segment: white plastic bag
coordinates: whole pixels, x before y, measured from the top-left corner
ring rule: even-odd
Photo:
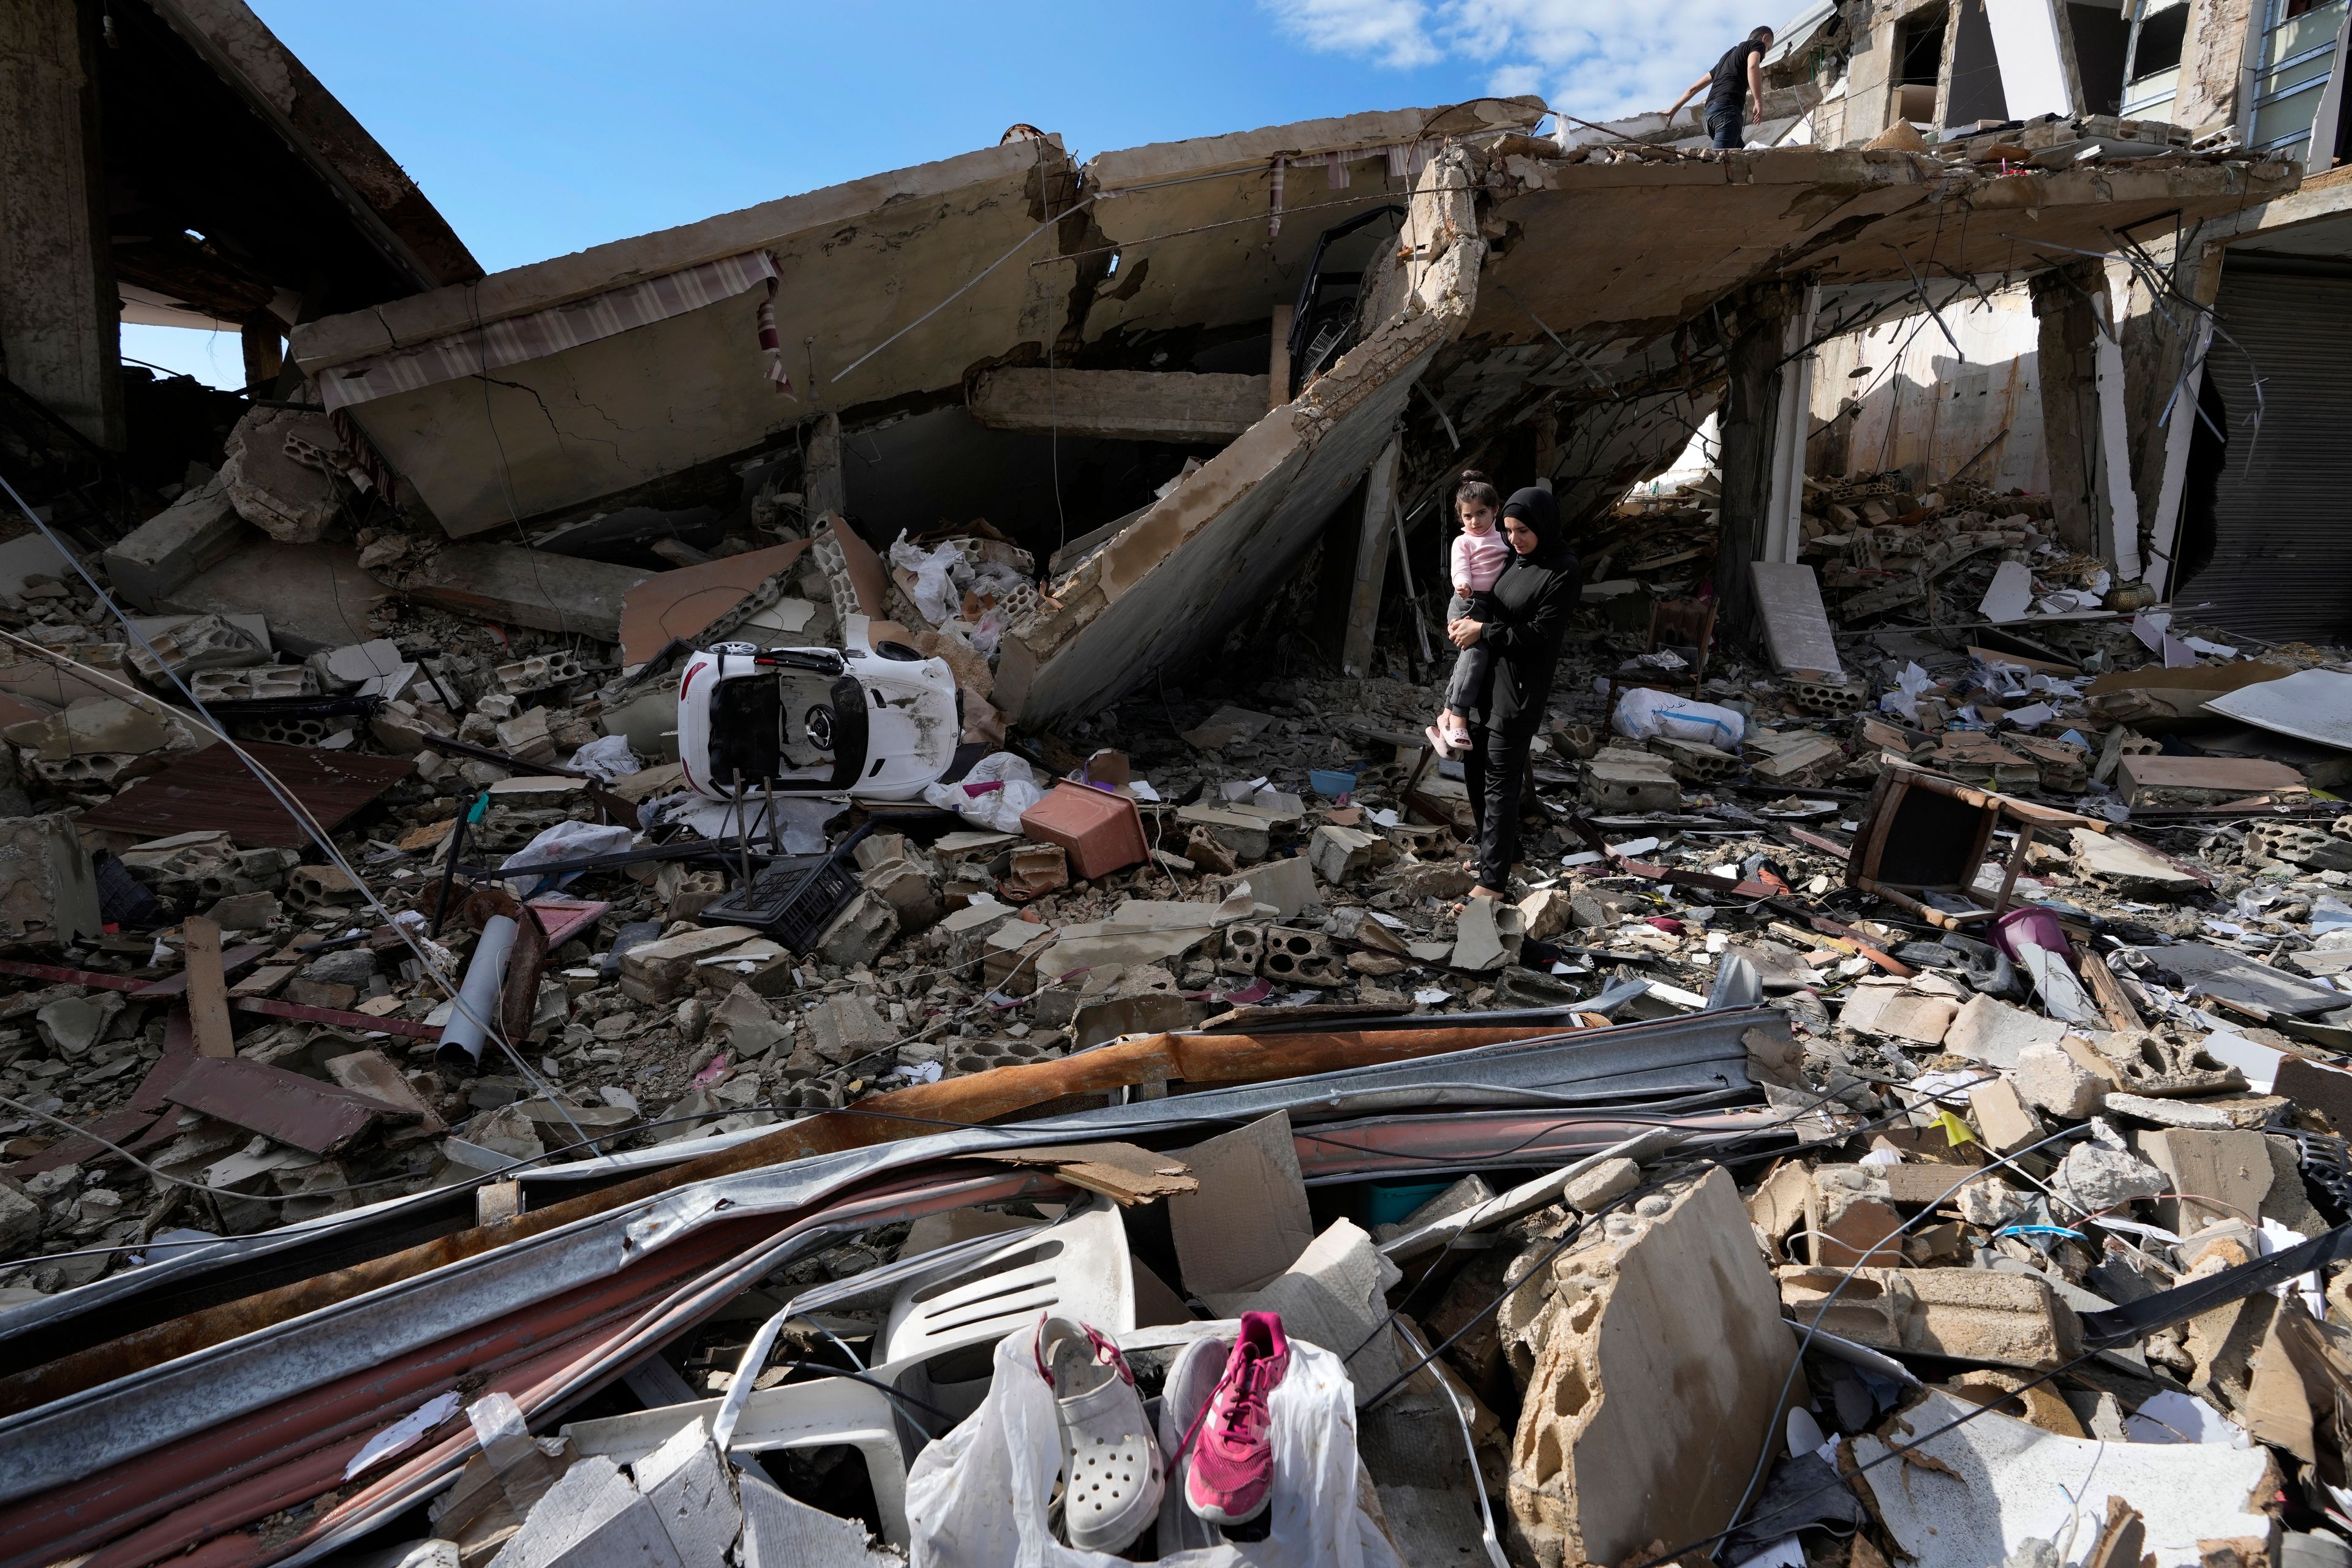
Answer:
[[[636,837],[633,828],[568,819],[547,827],[521,849],[501,861],[500,871],[516,870],[541,865],[619,853],[629,849]],[[545,889],[551,879],[526,878],[509,879],[519,884],[532,883],[534,891]],[[558,886],[579,873],[572,873],[551,879]]]
[[[1041,800],[1044,794],[1028,762],[1011,752],[996,752],[981,759],[958,784],[934,784],[924,788],[924,800],[932,805],[954,811],[975,826],[1009,834],[1021,834],[1021,816]]]
[[[575,771],[592,773],[601,782],[608,784],[617,778],[631,775],[642,771],[642,765],[631,750],[626,736],[606,734],[579,748],[567,764]]]
[[[1738,710],[1646,688],[1623,690],[1611,721],[1614,732],[1640,742],[1661,737],[1711,746],[1726,752],[1737,752],[1743,739],[1745,720]]]
[[[919,1454],[905,1482],[912,1568],[1120,1568],[1125,1559],[1066,1547],[1052,1535],[1046,1512],[1061,1460],[1053,1392],[1038,1373],[1031,1348],[1032,1330],[1002,1340],[993,1354],[993,1383],[979,1411]],[[1293,1338],[1287,1373],[1267,1399],[1274,1462],[1271,1529],[1263,1542],[1191,1545],[1153,1560],[1171,1568],[1403,1568],[1383,1532],[1358,1508],[1359,1479],[1353,1386],[1337,1354]],[[1171,1466],[1159,1538],[1164,1543],[1206,1531],[1184,1531],[1180,1468]],[[1160,1434],[1163,1456],[1180,1441],[1192,1410],[1164,1409]]]
[[[959,615],[963,595],[957,581],[959,572],[968,580],[971,572],[960,549],[952,544],[942,544],[928,552],[909,542],[904,530],[889,552],[891,565],[912,572],[916,582],[911,596],[919,611],[935,626]]]

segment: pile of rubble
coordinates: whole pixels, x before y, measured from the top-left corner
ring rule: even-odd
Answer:
[[[0,1006],[1,1302],[50,1327],[79,1321],[81,1293],[229,1268],[244,1237],[304,1249],[457,1192],[469,1237],[755,1180],[793,1160],[928,1173],[917,1194],[834,1217],[714,1297],[743,1303],[651,1338],[587,1401],[453,1386],[350,1433],[341,1487],[279,1489],[278,1533],[386,1521],[435,1495],[404,1562],[546,1563],[625,1549],[665,1560],[961,1559],[940,1457],[1013,1419],[975,1354],[1020,1331],[1034,1307],[925,1331],[921,1302],[1002,1295],[1055,1226],[1060,1300],[1121,1344],[1147,1395],[1203,1327],[1263,1309],[1345,1363],[1367,1541],[1409,1562],[1494,1547],[1519,1563],[1643,1563],[1722,1548],[1738,1561],[2251,1561],[2352,1509],[2339,1489],[2352,1313],[2344,1265],[2352,1037],[2352,816],[2336,815],[2345,753],[2284,735],[2269,687],[2324,704],[2352,681],[2315,648],[2248,658],[2151,616],[2085,609],[2103,587],[2040,542],[2032,501],[1871,479],[1813,490],[1804,534],[1843,630],[1765,595],[1767,641],[1826,637],[1830,668],[1769,670],[1675,636],[1678,594],[1708,572],[1712,525],[1689,494],[1586,544],[1594,579],[1541,739],[1510,900],[1467,900],[1470,807],[1458,771],[1421,746],[1431,689],[1399,679],[1276,679],[1235,689],[1155,688],[1093,719],[1009,740],[987,702],[997,637],[1043,602],[1032,560],[978,526],[877,555],[839,524],[651,575],[623,595],[620,647],[399,598],[376,608],[369,639],[287,658],[259,616],[110,617],[77,573],[29,574],[5,614],[13,722],[0,879],[13,994]],[[942,659],[963,703],[956,763],[917,801],[703,792],[659,750],[682,654],[743,637]],[[20,1411],[65,1388],[71,1357],[0,1384]],[[2022,606],[1979,621],[1935,612],[2005,594]],[[1926,604],[1927,626],[1853,626]],[[1138,1552],[1187,1539],[1167,1512]]]

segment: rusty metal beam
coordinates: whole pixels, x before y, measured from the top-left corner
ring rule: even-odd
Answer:
[[[1244,1084],[1406,1059],[1559,1034],[1559,1026],[1271,1036],[1160,1035],[1139,1037],[1051,1062],[1010,1067],[869,1097],[852,1110],[812,1116],[751,1141],[503,1221],[457,1233],[170,1321],[0,1378],[0,1416],[26,1410],[459,1260],[700,1181],[825,1153],[922,1135],[944,1121],[975,1125],[1074,1094],[1161,1081]]]

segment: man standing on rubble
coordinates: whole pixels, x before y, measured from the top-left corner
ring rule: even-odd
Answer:
[[[1530,486],[1515,492],[1504,505],[1502,527],[1514,555],[1491,589],[1494,619],[1453,619],[1445,629],[1454,645],[1465,649],[1483,642],[1493,653],[1464,762],[1465,784],[1477,832],[1478,879],[1472,897],[1507,897],[1510,868],[1517,858],[1517,823],[1532,741],[1542,723],[1563,637],[1580,598],[1580,564],[1561,536],[1554,498],[1549,489]]]
[[[1744,127],[1752,119],[1761,121],[1763,90],[1759,62],[1775,39],[1772,27],[1759,25],[1748,37],[1726,52],[1708,73],[1691,85],[1666,113],[1669,124],[1695,94],[1706,89],[1705,121],[1714,148],[1737,150],[1744,144]],[[1754,116],[1748,112],[1751,93],[1754,105]]]

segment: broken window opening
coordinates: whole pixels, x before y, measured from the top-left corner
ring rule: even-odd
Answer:
[[[2142,83],[2162,72],[2176,70],[2180,64],[2188,16],[2187,5],[2177,5],[2145,17],[2137,24],[2137,37],[2134,48],[2132,82]]]
[[[1897,117],[1920,124],[1933,124],[1936,115],[1936,104],[1942,78],[1947,21],[1941,9],[1935,9],[1904,25],[1897,40],[1895,80],[1892,83]]]

